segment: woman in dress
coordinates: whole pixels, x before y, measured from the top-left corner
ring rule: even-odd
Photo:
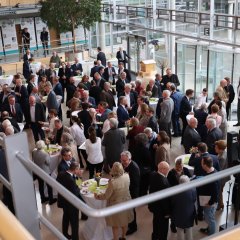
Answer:
[[[84,168],[83,161],[80,153],[82,153],[83,156],[87,164],[87,155],[85,150],[80,150],[79,148],[86,140],[84,133],[84,127],[80,120],[77,116],[73,116],[71,117],[72,125],[70,128],[70,132],[77,146],[77,150],[80,162],[80,167],[83,168]]]
[[[207,119],[210,118],[212,118],[216,120],[216,125],[218,128],[221,124],[222,122],[222,118],[219,114],[218,116],[219,108],[217,104],[213,104],[211,108],[211,114],[208,115]]]
[[[94,176],[94,172],[99,173],[103,172],[102,171],[103,163],[103,157],[101,149],[101,140],[100,138],[96,136],[96,131],[94,127],[92,126],[90,126],[88,130],[89,138],[90,139],[87,139],[85,143],[87,156],[89,157],[87,157],[89,172],[89,179],[93,178]]]
[[[157,144],[153,147],[156,149],[155,158],[155,166],[157,167],[160,162],[165,161],[169,163],[170,165],[170,141],[169,137],[165,131],[160,131],[157,136],[158,146]]]
[[[139,125],[143,126],[145,128],[147,127],[149,122],[148,109],[148,105],[146,103],[142,103],[144,104],[141,104],[140,108],[140,112],[136,115],[136,118],[140,119],[139,120]]]
[[[110,174],[112,175],[112,177],[108,184],[108,187],[105,193],[101,194],[95,194],[95,198],[101,200],[107,200],[107,206],[111,206],[122,202],[125,202],[131,199],[129,188],[130,182],[129,175],[125,173],[122,164],[118,162],[115,162],[112,167]],[[106,216],[106,221],[107,225],[112,227],[113,236],[113,240],[125,240],[126,238],[126,234],[128,226],[128,222],[129,224],[133,219],[133,211],[131,210],[126,210],[107,217]],[[119,228],[121,228],[121,236],[119,239]]]
[[[222,117],[222,121],[219,127],[222,131],[223,135],[223,139],[226,140],[227,138],[227,127],[228,125],[227,120],[227,116],[226,109],[222,107],[222,102],[220,101],[216,101],[216,105],[217,104],[219,108],[218,115]]]

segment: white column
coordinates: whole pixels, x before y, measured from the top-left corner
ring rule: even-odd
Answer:
[[[214,36],[214,15],[215,11],[214,0],[210,0],[210,40],[213,40]]]
[[[105,48],[105,23],[103,22],[99,22],[98,25],[98,38],[99,48],[100,46],[103,52]],[[103,20],[104,14],[103,12],[101,17],[102,17]]]
[[[168,35],[168,49],[169,63],[169,67],[171,67],[173,72],[175,72],[175,36],[171,35]],[[169,21],[169,31],[171,32],[175,32],[176,28],[175,27],[175,21]],[[170,0],[172,1],[168,1],[168,8],[171,9],[175,10],[175,0]]]
[[[228,1],[228,13],[229,15],[233,15],[234,14],[233,12],[233,8],[234,4],[233,1]],[[230,41],[232,41],[232,37],[233,31],[232,29],[228,29],[228,41],[232,42]],[[233,27],[233,22],[232,24],[233,19],[234,18],[230,17],[228,19],[228,27],[232,27],[231,28]]]

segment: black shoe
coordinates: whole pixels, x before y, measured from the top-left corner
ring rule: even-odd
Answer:
[[[173,233],[177,233],[177,231],[176,226],[175,226],[171,224],[170,226],[171,230]]]
[[[126,235],[130,235],[137,231],[137,228],[129,228],[126,233]]]
[[[236,123],[238,124],[232,125],[235,126],[240,126],[240,123]]]
[[[41,203],[43,204],[49,201],[49,198],[45,197],[46,198],[41,199]]]
[[[49,205],[52,205],[58,201],[56,200],[58,199],[54,198],[53,199],[49,201]]]
[[[200,231],[201,232],[205,234],[208,234],[208,228],[201,228]]]
[[[88,220],[88,216],[82,213],[81,216],[81,220],[85,221]]]
[[[68,239],[72,239],[72,235],[66,234],[62,234]]]

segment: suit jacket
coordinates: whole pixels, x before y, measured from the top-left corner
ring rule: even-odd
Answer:
[[[95,99],[96,103],[96,106],[100,101],[100,95],[102,91],[102,89],[98,86],[92,86],[89,91],[89,96],[93,97]]]
[[[132,160],[128,166],[124,169],[127,174],[128,172],[130,180],[130,184],[129,188],[130,194],[132,199],[139,197],[140,181],[140,170],[137,164]]]
[[[95,65],[95,66],[91,68],[90,77],[93,77],[94,79],[94,75],[97,71],[98,73],[99,66]]]
[[[50,155],[43,150],[36,149],[32,152],[32,156],[33,162],[37,165],[44,171],[48,174],[50,174],[51,173],[49,165],[50,165]]]
[[[67,171],[59,173],[56,180],[68,190],[75,195],[75,196],[80,197],[80,191],[77,185],[76,184],[75,180]],[[72,208],[77,210],[73,205],[69,203],[66,199],[59,194],[58,195],[58,207],[63,208]]]
[[[46,31],[42,31],[40,34],[40,40],[43,42],[47,42],[48,40],[48,32]]]
[[[170,82],[175,84],[175,86],[179,86],[180,84],[178,77],[176,74],[173,74],[169,77],[168,75],[164,75],[162,78],[162,79],[161,83],[163,84],[162,89],[162,90],[166,90],[166,85],[169,81]]]
[[[106,65],[106,59],[105,52],[104,54],[101,50],[100,52],[98,52],[97,56],[97,60],[100,60],[102,65],[105,67]]]
[[[229,94],[228,97],[229,98],[228,102],[231,103],[232,103],[235,97],[235,92],[233,87],[232,84],[230,84],[227,86],[227,90]]]
[[[123,70],[126,74],[126,83],[130,83],[132,79],[131,80],[131,75],[129,71],[130,70],[128,70],[124,68],[124,70]],[[120,71],[118,68],[118,73],[120,77]]]
[[[91,108],[92,107],[95,108],[96,106],[96,102],[94,98],[90,96],[88,97],[88,101],[84,101],[82,98],[82,103],[85,102],[87,102]]]
[[[201,142],[201,137],[198,132],[194,129],[192,128],[188,125],[185,130],[184,132],[183,139],[183,145],[185,149],[185,153],[188,154],[189,154],[189,152],[191,148],[192,147],[196,147],[199,142]]]
[[[116,58],[118,59],[118,63],[121,62],[127,63],[128,59],[127,61],[127,58],[130,58],[128,54],[127,54],[125,50],[123,50],[123,59],[121,53],[119,50],[116,54]]]
[[[100,95],[100,100],[108,103],[108,108],[112,110],[114,109],[112,108],[116,106],[113,92],[109,90],[109,91],[102,90],[102,91]]]
[[[125,142],[125,132],[119,129],[109,129],[104,135],[103,142],[102,140],[102,145],[105,146],[105,154],[107,162],[107,163],[112,164],[115,162],[119,162],[120,158],[120,155],[123,150]]]
[[[54,110],[58,111],[58,104],[57,100],[56,95],[53,91],[49,91],[51,92],[49,93],[47,98],[46,105],[48,109],[48,110],[52,109],[56,109]]]
[[[44,109],[42,104],[40,103],[36,103],[35,106],[35,122],[38,123],[40,127],[40,124],[37,122],[39,121],[44,122],[46,121],[46,117]],[[29,103],[26,108],[26,114],[25,119],[27,124],[30,124],[31,122],[30,107]]]
[[[92,123],[92,119],[90,113],[89,115],[89,111],[85,110],[83,110],[78,113],[78,117],[83,125],[84,125],[84,134],[87,139],[88,137],[88,129],[91,125]]]
[[[82,64],[80,63],[76,63],[78,64],[74,63],[71,67],[72,71],[73,71],[73,75],[76,76],[78,75],[77,71],[83,72]]]
[[[69,170],[69,166],[66,162],[66,161],[62,159],[58,166],[58,173],[65,172],[68,170]]]
[[[56,71],[52,69],[48,68],[50,69],[46,69],[46,73],[45,71],[48,81],[50,81],[52,84],[52,80],[53,76],[57,76],[56,73]]]
[[[36,73],[38,76],[38,84],[41,80],[41,78],[44,74],[45,76],[46,74],[47,69],[41,69]]]
[[[36,85],[34,84],[35,83],[29,82],[27,86],[27,91],[29,96],[31,94],[32,90]]]
[[[71,99],[72,99],[75,92],[77,88],[74,84],[68,84],[66,88],[67,94],[66,102],[67,102]]]
[[[24,107],[28,102],[28,94],[27,89],[23,84],[20,88],[16,86],[14,92],[15,90],[16,97],[16,101],[21,105],[22,109],[24,109]],[[16,93],[20,93],[21,95],[22,96],[18,96]]]
[[[8,93],[4,99],[3,101],[4,94],[3,90],[0,94],[0,110],[1,112],[5,110],[3,109],[6,109],[6,107],[8,104],[8,96],[13,94],[9,93]]]
[[[67,67],[66,65],[65,74],[66,78],[69,80],[70,77],[74,75],[73,71],[71,67]]]
[[[23,55],[23,60],[24,62],[28,61],[29,58],[28,57],[26,53]],[[30,58],[33,58],[33,54],[31,52],[30,54]]]
[[[158,133],[158,123],[156,118],[154,117],[156,116],[151,116],[153,117],[150,117],[147,127],[150,127],[154,132]]]
[[[107,66],[104,70],[103,77],[106,81],[109,81],[109,76],[110,78],[109,73],[109,69]],[[112,72],[113,82],[114,84],[115,80],[116,72],[114,67],[112,67],[111,70]]]
[[[173,98],[174,105],[173,116],[179,116],[181,103],[183,96],[181,92],[177,91],[175,93],[174,91],[171,95],[172,100]]]
[[[127,110],[124,109],[122,105],[119,105],[117,109],[117,115],[119,123],[118,126],[120,128],[125,127],[125,123],[128,119],[129,121],[129,115],[127,111]]]
[[[122,81],[122,79],[118,79],[116,82],[116,89],[118,96],[119,97],[122,92],[124,92],[125,83],[126,82]]]
[[[12,112],[9,104],[5,106],[7,107],[3,110],[6,110],[9,114],[10,117],[14,118],[17,122],[22,123],[23,119],[23,114],[22,109],[19,103],[15,103],[15,116]]]
[[[159,92],[157,91],[159,91],[157,86],[155,84],[151,90],[149,83],[146,88],[146,91],[151,92],[152,92],[152,93],[151,97],[156,98],[160,97],[159,96]]]
[[[170,187],[170,185],[167,178],[163,176],[157,172],[153,172],[150,177],[149,192],[149,193],[153,193]],[[170,203],[169,198],[165,198],[161,200],[159,200],[157,201],[149,204],[148,207],[151,212],[158,212],[163,216],[169,215],[170,213]]]
[[[208,147],[208,152],[211,154],[215,154],[216,156],[215,146],[215,142],[222,139],[223,135],[221,129],[220,129],[216,127],[217,128],[215,128],[210,131],[208,131],[206,141],[206,143]]]
[[[218,171],[220,171],[220,167],[218,157],[216,155],[210,154],[208,152],[201,154],[201,156],[197,156],[197,158],[195,153],[191,154],[189,161],[189,165],[194,167],[194,175],[199,176],[203,176],[205,175],[205,171],[203,169],[201,164],[203,156],[204,157],[208,157],[208,156],[212,158],[213,162],[213,167]]]
[[[188,112],[191,112],[191,107],[190,103],[187,98],[188,97],[184,96],[181,101],[180,106],[180,117],[185,120],[186,120],[186,116],[190,113]]]
[[[58,95],[59,95],[63,97],[63,89],[61,83],[60,82],[58,83],[54,86],[53,85],[53,90],[57,96]]]
[[[30,76],[32,73],[32,72],[29,61],[24,61],[23,66],[23,75],[27,82],[28,81],[29,81]]]

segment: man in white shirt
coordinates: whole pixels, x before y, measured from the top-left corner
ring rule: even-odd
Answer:
[[[196,109],[200,109],[200,108],[203,103],[207,103],[207,101],[208,93],[207,88],[203,88],[202,93],[197,97],[196,106],[195,104],[196,108]]]

